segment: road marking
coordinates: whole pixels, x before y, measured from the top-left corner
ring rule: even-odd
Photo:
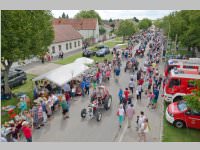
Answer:
[[[124,136],[128,128],[128,118],[126,118],[126,120],[125,125],[121,134],[119,138],[118,142],[122,142]],[[137,100],[135,100],[134,107],[136,106],[137,102]]]

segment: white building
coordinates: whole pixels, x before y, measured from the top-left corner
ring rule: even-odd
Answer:
[[[48,47],[50,53],[54,56],[55,56],[59,55],[59,51],[61,50],[65,53],[75,50],[83,48],[82,47],[82,38],[83,38],[81,34],[74,29],[71,25],[53,25],[54,29],[54,40],[52,44]]]
[[[95,43],[99,41],[99,28],[98,19],[93,18],[81,19],[64,19],[60,18],[58,19],[54,19],[53,22],[54,25],[65,24],[70,25],[82,35],[84,39],[93,39],[94,44]]]

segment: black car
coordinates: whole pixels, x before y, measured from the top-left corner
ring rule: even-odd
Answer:
[[[95,56],[96,52],[91,50],[86,50],[88,49],[84,50],[83,51],[82,56],[84,57],[88,57]]]
[[[106,48],[103,48],[101,49],[96,52],[96,56],[99,57],[103,56],[104,58],[105,55],[110,53],[110,50]]]
[[[8,80],[10,81],[8,81],[10,88],[12,88],[22,84],[24,84],[27,79],[27,76],[25,72],[21,69],[13,69],[9,71]],[[1,88],[4,92],[4,76],[2,72],[1,75]]]

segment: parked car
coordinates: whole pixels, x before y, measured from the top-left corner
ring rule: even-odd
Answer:
[[[95,56],[96,52],[91,50],[85,49],[87,50],[83,50],[82,56],[84,57],[88,57]]]
[[[110,50],[106,48],[103,48],[101,49],[96,52],[96,56],[99,57],[103,56],[104,58],[105,55],[110,53]]]
[[[176,102],[172,103],[167,107],[165,115],[167,121],[175,126],[175,127],[180,128],[186,127],[191,128],[200,129],[200,112],[198,112],[189,108],[188,107],[185,101],[178,101],[180,102]]]
[[[103,48],[104,48],[108,49],[106,50],[109,51],[109,47],[104,45],[99,45],[95,47],[97,48],[95,49],[99,50]]]
[[[22,84],[24,84],[27,79],[27,75],[26,74],[23,70],[18,68],[19,69],[13,69],[9,71],[8,80],[10,81],[8,81],[10,88],[12,88]],[[4,89],[4,76],[2,72],[1,75],[1,89]]]

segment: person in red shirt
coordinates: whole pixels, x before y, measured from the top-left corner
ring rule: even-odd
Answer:
[[[129,98],[129,93],[131,92],[128,90],[128,88],[125,89],[125,91],[124,91],[124,96],[126,97],[124,98],[123,105],[124,106],[124,110],[126,110],[126,106]],[[125,111],[126,112],[126,111]]]
[[[32,132],[30,127],[29,126],[27,121],[24,121],[22,124],[22,131],[27,141],[28,142],[32,142]]]
[[[127,100],[128,102],[129,92],[128,88],[127,87],[124,92],[126,102]]]

